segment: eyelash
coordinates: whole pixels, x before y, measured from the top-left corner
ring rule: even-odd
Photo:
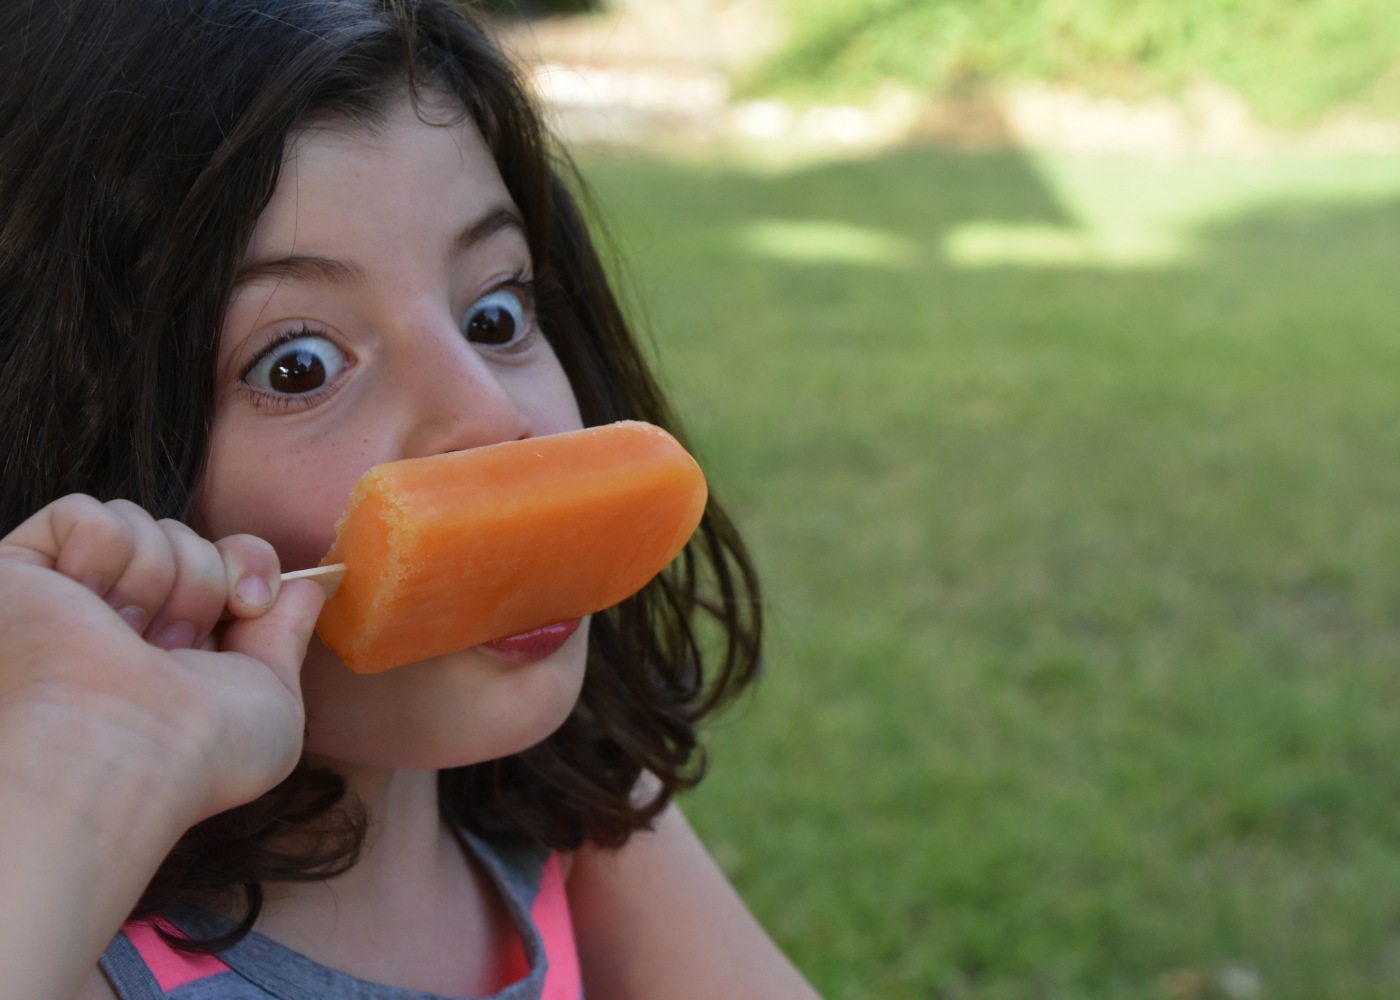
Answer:
[[[507,289],[513,289],[519,291],[527,304],[533,306],[535,299],[536,282],[533,278],[529,277],[523,268],[514,272],[477,298],[479,299],[492,292]]]
[[[307,337],[330,339],[324,329],[310,324],[303,324],[276,336],[263,347],[240,372],[237,387],[259,408],[268,407],[285,410],[312,405],[334,387],[334,381],[325,386],[307,393],[292,395],[263,392],[246,381],[251,372],[266,358],[290,342]]]

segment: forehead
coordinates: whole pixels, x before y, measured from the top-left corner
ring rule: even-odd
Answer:
[[[361,218],[417,220],[424,223],[513,203],[498,168],[475,123],[456,99],[432,92],[413,101],[405,90],[389,101],[376,117],[320,116],[297,127],[289,135],[278,182],[260,217],[246,256],[255,257],[302,248],[325,228],[337,233]]]

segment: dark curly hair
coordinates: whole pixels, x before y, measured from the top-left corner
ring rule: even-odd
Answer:
[[[309,122],[333,120],[373,126],[399,94],[451,93],[479,129],[524,220],[535,264],[540,322],[571,381],[587,424],[639,418],[680,432],[615,299],[579,204],[579,178],[550,138],[517,75],[470,12],[448,0],[11,0],[0,14],[0,525],[7,531],[41,506],[70,491],[135,501],[159,517],[186,517],[202,473],[212,420],[215,344],[242,253],[277,182],[289,133]],[[443,813],[480,833],[559,849],[620,844],[704,771],[696,724],[746,685],[759,669],[760,610],[753,567],[730,520],[712,499],[699,530],[676,563],[636,596],[593,620],[583,694],[563,727],[539,745],[507,758],[441,773]],[[139,904],[137,916],[185,902],[241,907],[243,934],[259,912],[263,883],[323,878],[351,865],[363,838],[363,820],[336,775],[302,766],[271,793],[189,830],[164,863]],[[657,779],[645,802],[632,797],[644,772]]]

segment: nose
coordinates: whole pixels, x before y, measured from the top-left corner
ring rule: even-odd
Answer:
[[[419,349],[399,359],[395,366],[404,414],[401,457],[419,457],[529,437],[534,432],[524,401],[516,397],[522,391],[509,377],[509,373],[493,364],[453,329],[447,335],[424,339],[434,346],[420,342]]]

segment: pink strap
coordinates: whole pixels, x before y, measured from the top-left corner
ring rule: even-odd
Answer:
[[[551,855],[543,871],[539,890],[532,908],[532,918],[542,938],[548,963],[541,1000],[579,1000],[582,990],[579,962],[561,864],[557,855]]]
[[[164,992],[168,992],[194,981],[226,971],[230,968],[216,956],[184,952],[175,948],[162,937],[157,928],[180,937],[180,932],[165,921],[140,921],[127,924],[123,930]]]

